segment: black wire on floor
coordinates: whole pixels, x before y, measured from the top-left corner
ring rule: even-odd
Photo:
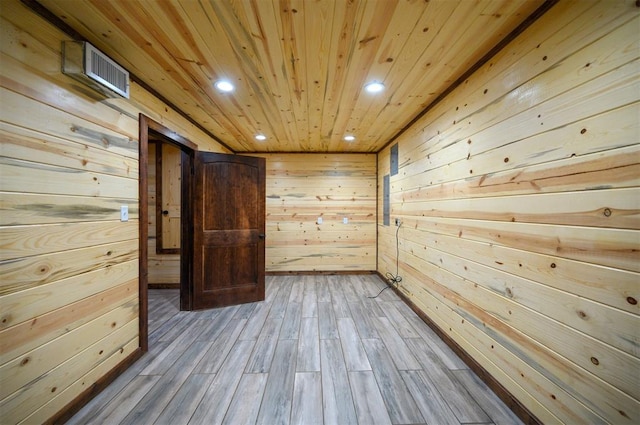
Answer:
[[[370,296],[367,298],[373,299],[377,298],[383,291],[394,286],[391,285],[395,285],[396,289],[403,278],[399,275],[399,230],[401,225],[401,221],[397,226],[396,233],[396,274],[394,275],[390,272],[385,273],[386,281],[387,285],[383,288],[374,296]]]

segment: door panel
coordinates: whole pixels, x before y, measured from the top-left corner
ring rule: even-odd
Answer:
[[[194,208],[193,217],[194,241],[193,270],[193,289],[191,293],[191,305],[194,310],[264,300],[264,272],[265,192],[265,159],[232,155],[197,152],[195,164]]]

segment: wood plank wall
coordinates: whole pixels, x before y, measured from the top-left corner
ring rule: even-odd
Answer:
[[[399,231],[401,291],[544,423],[640,424],[640,275],[640,153],[640,36],[640,10],[635,1],[561,1],[397,139],[400,166],[398,175],[391,176],[391,226],[382,225],[382,192],[378,191],[379,272],[395,271],[395,216],[404,221]],[[390,147],[379,153],[379,181],[390,172]]]
[[[376,154],[255,154],[266,158],[267,167],[266,268],[267,272],[314,271],[372,271],[376,269]],[[322,224],[318,223],[318,217],[322,217]],[[348,224],[342,222],[346,216]]]
[[[157,243],[158,243],[156,222],[157,180],[156,159],[155,159],[157,144],[149,143],[148,177],[148,283],[149,287],[172,287],[179,288],[180,280],[180,254],[157,253]]]
[[[60,73],[61,41],[70,38],[28,10],[16,0],[3,0],[0,10],[0,147],[0,423],[41,423],[51,417],[138,348],[138,238],[140,222],[138,212],[138,114],[142,112],[198,144],[200,149],[222,151],[221,147],[174,111],[136,85],[132,86],[130,100],[104,98]],[[119,222],[120,205],[129,205],[129,222]]]

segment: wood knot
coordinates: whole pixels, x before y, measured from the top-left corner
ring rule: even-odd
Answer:
[[[586,127],[585,129],[584,127],[580,132],[581,134],[585,134],[587,131]]]
[[[580,311],[577,311],[578,316],[582,319],[587,319],[588,316],[587,315],[584,311],[578,310]]]
[[[513,298],[513,293],[511,289],[510,288],[506,288],[506,294],[509,298]],[[510,313],[511,315],[511,312]]]
[[[592,363],[593,364],[597,366],[598,364],[599,366],[599,360],[597,358],[593,357],[591,357],[590,360]]]
[[[30,359],[29,357],[25,357],[20,363],[21,366],[24,366],[29,363]]]
[[[557,267],[555,263],[551,263],[550,266],[551,268],[555,269]]]
[[[637,300],[633,297],[630,296],[626,298],[627,302],[632,305],[637,305]]]
[[[606,217],[610,217],[612,213],[611,209],[609,208],[605,208],[603,212],[604,216]]]
[[[505,157],[503,161],[505,162],[503,163],[508,163],[509,162],[509,158],[507,157]]]

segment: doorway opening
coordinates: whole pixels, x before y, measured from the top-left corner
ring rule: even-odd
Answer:
[[[139,231],[139,332],[140,346],[143,352],[148,351],[148,289],[150,284],[156,287],[175,287],[180,289],[181,310],[186,309],[182,304],[192,282],[192,274],[189,262],[193,244],[193,236],[191,220],[192,192],[192,167],[197,145],[159,123],[140,113],[139,122],[139,160],[140,164],[139,195],[140,222]]]

